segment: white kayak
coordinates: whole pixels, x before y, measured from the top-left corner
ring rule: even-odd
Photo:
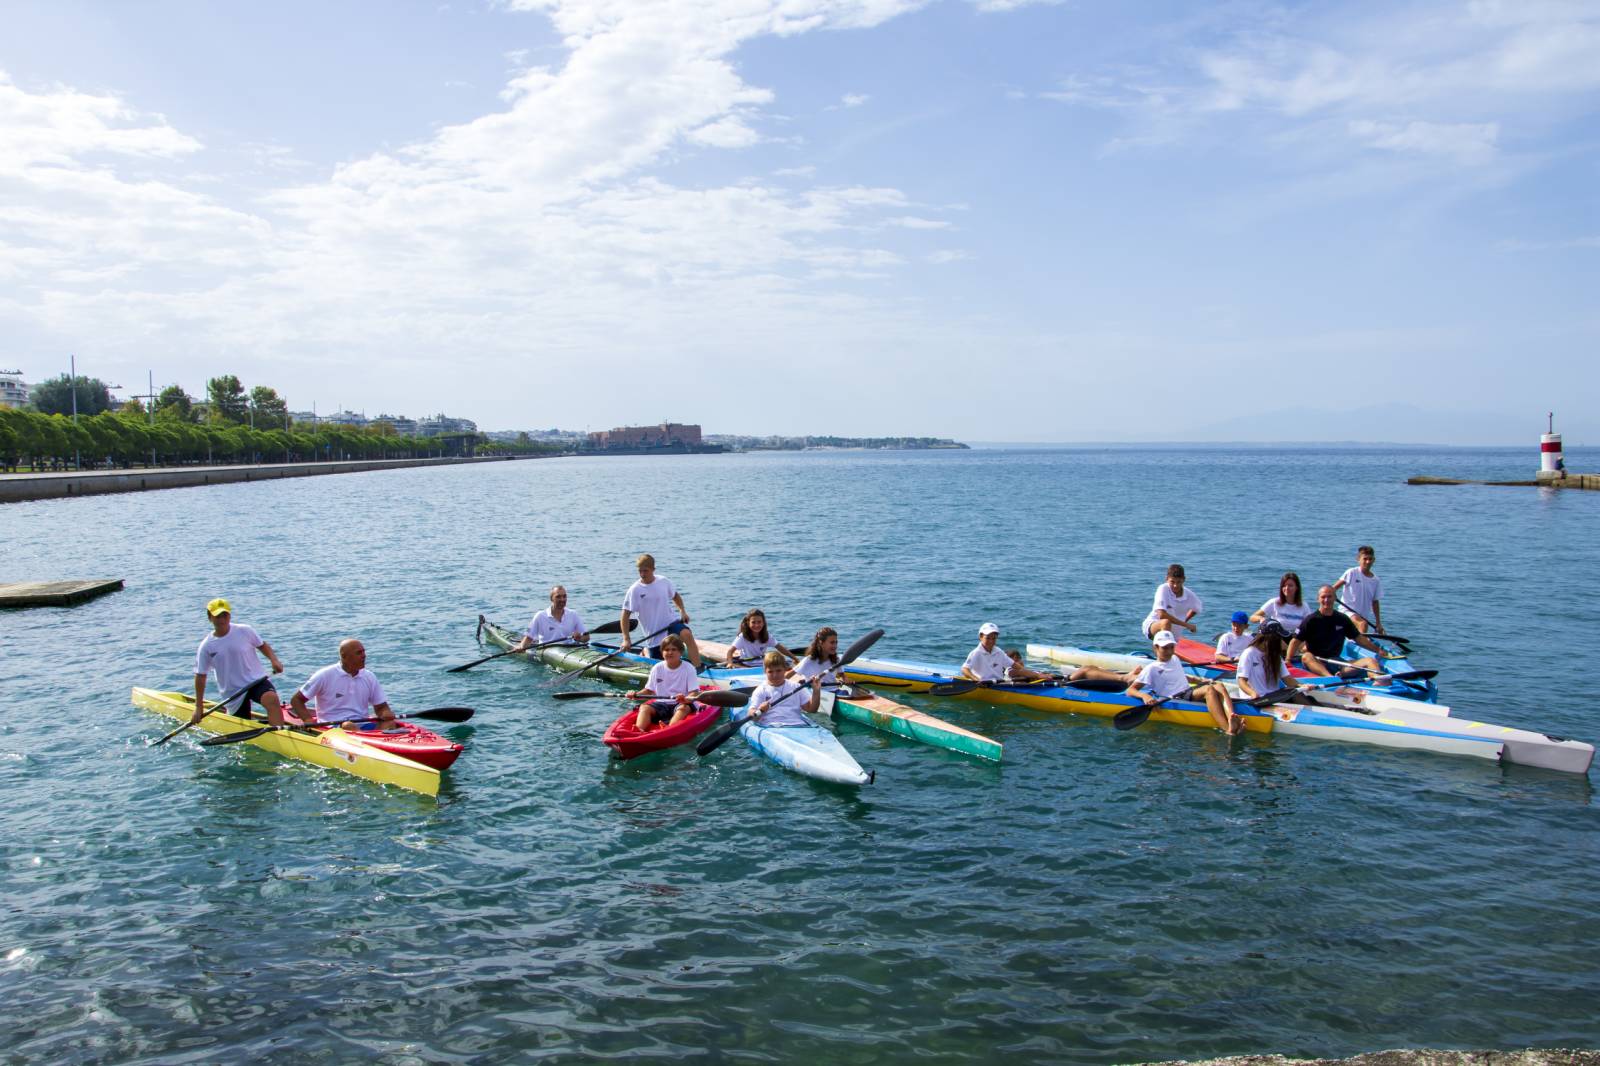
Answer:
[[[830,731],[814,725],[783,727],[769,727],[746,721],[740,726],[740,732],[748,744],[765,758],[781,767],[818,780],[847,785],[863,785],[872,783],[876,774],[863,769]],[[734,710],[735,719],[742,719],[746,713],[744,708]]]
[[[1314,687],[1315,679],[1311,684],[1302,683],[1307,694],[1319,705],[1331,707],[1356,707],[1385,712],[1420,713],[1426,715],[1448,717],[1452,711],[1448,705],[1398,697],[1368,690],[1345,687]],[[1123,672],[1148,665],[1152,660],[1147,656],[1094,651],[1070,646],[1055,646],[1029,643],[1026,647],[1026,656],[1036,661],[1077,667],[1090,666],[1112,671]],[[1235,681],[1222,677],[1216,677],[1225,682],[1232,697],[1243,698]]]

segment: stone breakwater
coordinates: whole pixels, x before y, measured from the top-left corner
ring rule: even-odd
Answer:
[[[527,456],[444,457],[438,458],[334,461],[320,462],[78,471],[0,475],[0,503],[199,486],[407,468],[498,462],[549,456]]]

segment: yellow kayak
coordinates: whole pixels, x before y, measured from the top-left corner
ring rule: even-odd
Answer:
[[[345,772],[360,778],[432,796],[437,796],[440,783],[439,771],[363,743],[358,736],[339,730],[328,730],[314,735],[297,731],[272,731],[243,743],[260,747],[285,757]],[[132,691],[132,704],[185,722],[192,716],[193,695],[134,687]],[[217,734],[229,734],[261,727],[264,721],[249,721],[214,710],[194,728]]]

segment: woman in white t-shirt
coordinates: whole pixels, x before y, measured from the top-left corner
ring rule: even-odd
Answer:
[[[1314,610],[1303,604],[1302,584],[1297,572],[1285,572],[1280,581],[1278,595],[1264,603],[1260,609],[1251,616],[1252,622],[1261,623],[1270,620],[1276,621],[1290,634],[1297,632],[1301,622]]]
[[[786,660],[792,661],[795,657],[788,649],[771,638],[764,613],[758,608],[752,608],[741,620],[739,631],[731,643],[727,661],[728,667],[734,667],[747,663],[759,663],[764,661],[766,653],[770,650],[776,650],[782,653]]]

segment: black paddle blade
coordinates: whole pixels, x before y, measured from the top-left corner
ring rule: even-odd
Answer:
[[[747,705],[750,697],[750,692],[735,690],[712,690],[699,693],[694,697],[696,701],[712,706],[723,708],[741,707]]]
[[[1235,701],[1245,705],[1259,709],[1265,708],[1290,699],[1296,695],[1296,689],[1285,686],[1264,695],[1245,701]]]
[[[591,628],[589,632],[593,634],[620,634],[622,631],[620,619],[614,621],[610,621]],[[631,633],[637,626],[637,619],[630,617],[628,629]]]
[[[580,699],[601,698],[623,698],[618,694],[609,692],[589,691],[565,691],[552,693],[551,698],[558,700],[567,701]]]
[[[841,657],[839,665],[843,666],[852,662],[863,654],[884,635],[884,630],[880,628],[871,631],[854,642]]]
[[[1438,676],[1439,671],[1435,669],[1408,671],[1390,675],[1391,680],[1401,681],[1422,680],[1430,680]]]
[[[705,757],[722,745],[738,730],[744,719],[740,719],[726,723],[716,728],[696,745],[696,756]]]
[[[475,715],[475,709],[468,707],[455,707],[451,706],[426,709],[401,716],[402,718],[421,719],[458,723],[467,721]]]
[[[275,727],[268,726],[229,734],[219,734],[208,737],[201,741],[199,745],[209,747],[226,745],[248,741],[272,731]]]
[[[1125,731],[1138,727],[1148,720],[1155,707],[1151,705],[1142,704],[1135,707],[1131,707],[1117,713],[1113,719],[1113,724],[1116,729]]]
[[[931,686],[928,690],[929,694],[937,696],[958,696],[972,691],[980,686],[979,682],[968,679],[958,679]]]

